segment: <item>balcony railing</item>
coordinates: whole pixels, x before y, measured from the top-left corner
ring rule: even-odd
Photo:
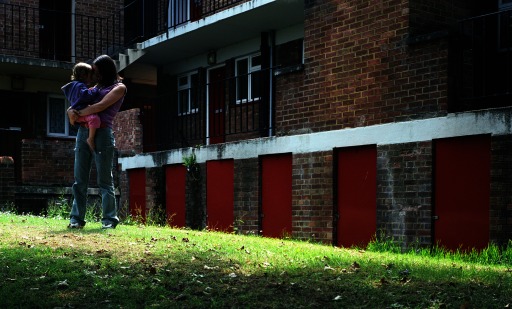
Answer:
[[[188,0],[135,0],[122,9],[106,16],[92,16],[56,10],[50,10],[0,2],[0,54],[23,57],[38,58],[72,62],[92,59],[101,54],[108,54],[115,57],[126,48],[132,45],[163,33],[170,29],[215,13],[248,0],[208,0],[204,1]]]
[[[512,106],[512,10],[508,10],[471,18],[459,22],[459,31],[452,47],[450,61],[454,68],[454,75],[455,79],[453,93],[454,99],[451,105],[452,111],[459,111],[508,106]]]
[[[259,96],[241,100],[237,91],[240,81],[247,82],[247,77],[251,78],[251,74],[223,79],[213,83],[199,83],[196,88],[187,89],[195,93],[191,96],[197,100],[193,105],[197,108],[191,109],[187,112],[180,112],[177,93],[170,93],[159,98],[156,104],[158,108],[154,115],[144,115],[146,122],[153,123],[158,120],[159,125],[158,140],[152,145],[148,144],[144,147],[153,151],[220,143],[269,136],[271,135],[272,123],[270,119],[271,97],[268,78],[273,70],[266,69],[254,73],[259,78],[258,89],[253,89]]]
[[[126,24],[126,34],[128,42],[139,42],[156,36],[166,32],[170,29],[175,28],[190,22],[196,21],[207,16],[211,15],[243,2],[247,2],[249,0],[135,0],[124,8],[126,20],[131,22]]]
[[[0,3],[0,49],[0,53],[13,56],[36,58],[74,62],[74,61],[91,59],[102,53],[113,55],[118,52],[124,44],[124,11],[122,10],[106,17],[91,16],[55,10],[50,10],[5,3]]]

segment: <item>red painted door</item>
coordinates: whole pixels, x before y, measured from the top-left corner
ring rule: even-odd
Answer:
[[[435,140],[435,182],[434,237],[436,244],[451,250],[460,249],[464,250],[472,248],[481,249],[487,247],[489,239],[490,175],[491,153],[490,136],[486,135],[462,137]]]
[[[130,213],[133,219],[138,220],[145,222],[146,214],[146,172],[144,168],[140,168],[138,169],[131,169],[127,171],[128,176],[129,186],[129,207]]]
[[[217,161],[207,161],[206,167],[207,169],[207,198],[207,225],[210,230],[217,230],[229,232],[233,232],[234,214],[234,160],[219,160]]]
[[[186,227],[186,221],[186,167],[181,164],[176,164],[174,165],[170,165],[165,167],[166,183],[166,215],[168,224],[175,227]]]
[[[208,129],[209,127],[209,143],[212,144],[223,143],[225,139],[225,125],[224,120],[225,106],[225,67],[219,67],[209,71],[208,97],[209,115],[208,117],[209,121]]]
[[[292,154],[282,154],[276,155],[263,156],[261,160],[261,181],[262,185],[261,212],[261,223],[262,235],[266,237],[273,237],[280,238],[286,236],[291,236],[292,232]]]
[[[341,149],[337,151],[337,207],[338,219],[336,228],[337,246],[349,247],[354,246],[365,247],[376,233],[376,163],[377,153],[375,144],[370,146],[352,147]]]

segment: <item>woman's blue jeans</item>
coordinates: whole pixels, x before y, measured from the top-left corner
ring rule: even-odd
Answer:
[[[89,129],[84,127],[79,127],[76,139],[74,169],[74,175],[75,181],[72,187],[74,197],[70,217],[70,222],[85,225],[85,219],[87,200],[87,193],[92,163],[94,159],[97,173],[97,182],[101,196],[102,206],[102,224],[108,224],[117,225],[119,221],[117,214],[117,210],[112,170],[113,166],[115,139],[111,128],[99,128],[96,130],[95,143],[95,152],[91,151],[86,141],[89,134]]]

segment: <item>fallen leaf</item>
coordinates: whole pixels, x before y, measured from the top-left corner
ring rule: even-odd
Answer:
[[[182,294],[180,294],[173,299],[175,300],[182,300],[186,298],[186,295]]]
[[[66,289],[70,286],[69,285],[67,281],[67,278],[66,280],[59,282],[58,281],[57,288],[60,289]]]

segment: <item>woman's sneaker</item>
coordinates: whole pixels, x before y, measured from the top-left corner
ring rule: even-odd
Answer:
[[[116,226],[114,224],[110,223],[103,223],[102,225],[102,229],[115,229]]]
[[[75,229],[82,229],[84,226],[79,223],[69,223],[68,228]]]

